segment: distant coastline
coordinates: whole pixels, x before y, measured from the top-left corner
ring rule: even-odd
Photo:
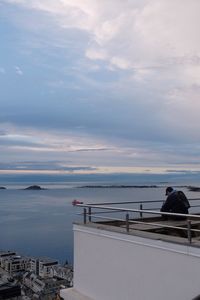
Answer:
[[[101,188],[119,188],[134,188],[138,189],[155,188],[160,188],[164,186],[156,185],[85,185],[83,186],[79,186],[79,188]],[[173,186],[176,188],[186,188],[190,191],[195,192],[200,192],[200,187],[192,186],[182,185],[180,186]]]
[[[73,188],[86,189],[86,188],[91,189],[151,189],[164,188],[169,185],[171,185],[169,183],[164,185],[163,184],[154,185],[156,184],[151,185],[145,184],[138,185],[140,184],[134,185],[136,184],[130,185],[132,184],[94,184],[90,183],[92,184],[73,186]],[[185,185],[173,185],[172,183],[172,185],[175,189],[179,189],[184,188],[188,189],[188,191],[193,192],[200,192],[200,188],[199,186]],[[41,185],[33,185],[35,184],[26,187],[20,188],[18,190],[34,191],[48,190],[50,188],[39,186]],[[4,186],[0,186],[0,190],[9,190],[9,187]],[[62,188],[65,187],[64,183],[63,185],[62,183]],[[67,184],[66,187],[67,189]]]
[[[157,188],[160,186],[154,185],[87,185],[83,186],[78,187],[80,188]]]

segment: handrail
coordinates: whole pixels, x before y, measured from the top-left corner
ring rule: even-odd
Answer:
[[[146,203],[161,203],[165,202],[165,199],[160,199],[162,200],[146,200],[130,201],[114,202],[109,202],[110,205],[127,204],[138,204],[143,203],[141,204]],[[199,201],[200,199],[200,198],[191,198],[187,200],[191,201]],[[109,203],[107,202],[98,202],[100,203],[96,203],[96,205],[105,205]],[[86,203],[89,205],[93,205],[95,203]]]
[[[134,208],[114,207],[109,205],[95,204],[85,204],[81,202],[74,205],[83,209],[85,211],[83,212],[84,224],[88,223],[87,222],[87,215],[88,217],[88,221],[92,223],[92,217],[98,219],[102,219],[111,221],[121,221],[125,222],[125,226],[127,233],[129,232],[131,223],[138,224],[150,225],[155,226],[171,229],[187,231],[187,237],[190,245],[192,242],[192,232],[200,234],[200,230],[191,228],[191,221],[195,219],[200,220],[200,214],[184,214],[180,213],[162,212],[157,210],[149,209],[143,209],[141,204],[139,209]],[[184,217],[187,223],[185,227],[178,226],[174,226],[167,224],[151,222],[147,222],[143,217],[143,214],[163,216],[170,217]],[[112,213],[114,212],[125,212],[126,214],[125,219],[99,216],[99,214],[106,213]],[[129,214],[132,213],[140,213],[140,219],[130,219]],[[142,201],[133,202],[128,201],[126,202],[120,202],[120,204],[132,203],[136,204]],[[159,200],[153,201],[148,201],[152,203],[160,201]],[[95,211],[97,210],[101,210],[101,212]],[[119,203],[113,203],[118,205]]]
[[[106,209],[114,211],[134,212],[141,213],[139,212],[145,213],[159,215],[171,216],[186,217],[186,218],[190,217],[195,218],[199,218],[200,220],[200,215],[192,214],[173,213],[169,212],[165,212],[150,210],[133,209],[129,208],[115,207],[97,205],[82,204],[78,204],[75,206],[86,208],[91,208]]]

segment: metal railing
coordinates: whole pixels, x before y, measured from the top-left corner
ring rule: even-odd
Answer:
[[[106,203],[106,202],[95,204],[76,204],[77,207],[83,208],[83,213],[78,214],[83,216],[83,224],[94,222],[93,220],[99,220],[103,223],[108,222],[117,223],[124,224],[125,229],[128,234],[131,229],[131,224],[137,224],[150,225],[156,228],[162,228],[170,230],[178,230],[183,232],[182,237],[184,236],[188,241],[191,245],[193,236],[200,236],[200,229],[192,228],[193,224],[193,221],[199,221],[200,226],[200,215],[196,214],[186,214],[165,212],[161,212],[159,208],[149,209],[144,209],[144,204],[148,204],[163,203],[163,200],[149,200],[147,201],[136,201],[114,202]],[[164,223],[162,219],[152,221],[152,219],[148,221],[149,216],[167,217],[172,218],[178,218],[184,218],[184,225],[181,223],[182,226],[176,224],[172,225]],[[135,208],[116,207],[115,205],[121,205],[130,204],[139,205],[139,209]],[[105,216],[105,214],[109,214],[113,215],[115,213],[121,213],[124,215],[121,217]],[[200,201],[200,198],[193,199],[189,199],[190,203],[196,201]],[[200,205],[191,205],[191,208],[195,208],[200,207]],[[140,218],[136,218],[137,215]],[[198,224],[194,224],[198,227]],[[113,226],[117,226],[116,224]],[[143,217],[146,216],[146,218]]]

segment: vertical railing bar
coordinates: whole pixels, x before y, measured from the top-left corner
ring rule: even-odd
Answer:
[[[187,234],[189,243],[191,244],[192,240],[191,227],[191,221],[189,220],[187,220]]]
[[[129,232],[129,214],[127,212],[126,217],[126,231]]]
[[[140,210],[143,210],[143,204],[140,204]],[[144,213],[140,212],[140,218],[143,218],[143,214]]]
[[[86,224],[87,220],[87,211],[85,207],[84,210],[84,214],[83,212],[84,218],[84,224]]]
[[[91,218],[92,210],[90,206],[88,209],[89,222],[91,222]]]

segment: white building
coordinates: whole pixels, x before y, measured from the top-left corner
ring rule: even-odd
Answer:
[[[3,267],[3,262],[8,258],[13,257],[11,256],[16,256],[16,252],[10,251],[6,251],[0,250],[0,267]]]
[[[59,266],[54,266],[53,271],[53,276],[59,278],[67,280],[69,284],[69,286],[72,286],[73,284],[73,271],[72,267],[68,266],[61,266],[57,265]]]
[[[53,277],[54,275],[54,267],[58,265],[58,261],[50,258],[46,258],[47,257],[43,258],[31,258],[30,263],[30,270],[34,272],[35,274],[41,276],[39,277],[46,278]]]
[[[23,282],[25,286],[29,288],[36,293],[41,293],[43,291],[45,287],[45,283],[41,280],[40,280],[36,274],[30,272],[26,272],[23,276]]]
[[[126,221],[92,222],[89,215],[89,219],[86,223],[86,213],[84,219],[84,224],[74,224],[74,287],[69,289],[61,290],[60,296],[66,300],[180,300],[191,300],[200,295],[200,216],[194,215],[188,216],[190,220],[175,221],[173,220],[163,221],[159,216],[139,219],[129,220],[126,214]],[[136,210],[124,209],[124,213],[128,214],[136,213]],[[92,210],[96,210],[94,205],[89,208],[89,214]],[[89,206],[79,205],[88,208]],[[137,213],[142,213],[138,209]],[[105,211],[106,207],[101,209]],[[141,211],[144,213],[148,211]]]
[[[47,297],[49,299],[52,299],[55,294],[59,293],[61,287],[66,287],[68,283],[65,279],[55,278],[42,278],[34,273],[32,272],[26,272],[23,276],[23,284],[33,292],[39,296],[40,296],[40,299],[46,299],[45,296],[49,294],[49,298]]]
[[[1,268],[2,268],[7,272],[11,274],[15,272],[19,272],[28,270],[30,265],[30,258],[23,256],[16,255],[15,252],[13,255],[1,256]]]

